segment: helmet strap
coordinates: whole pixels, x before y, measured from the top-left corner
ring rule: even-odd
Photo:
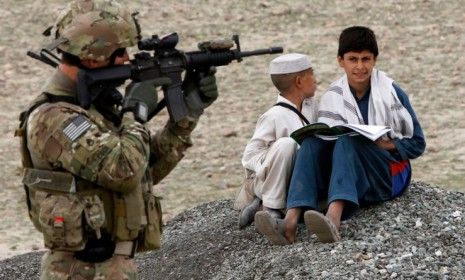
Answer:
[[[126,52],[126,48],[119,48],[113,52],[109,58],[109,65],[107,66],[113,66],[115,65],[115,61],[117,57],[119,57],[124,56]]]

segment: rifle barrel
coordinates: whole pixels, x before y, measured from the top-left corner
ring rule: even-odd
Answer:
[[[283,48],[281,47],[271,47],[269,48],[259,49],[251,51],[245,51],[240,53],[240,58],[245,57],[258,55],[271,54],[281,53],[283,52]]]

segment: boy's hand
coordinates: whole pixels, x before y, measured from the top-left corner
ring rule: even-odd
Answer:
[[[381,138],[379,138],[374,142],[376,145],[382,149],[387,150],[395,150],[396,148],[396,147],[393,140],[385,140]]]

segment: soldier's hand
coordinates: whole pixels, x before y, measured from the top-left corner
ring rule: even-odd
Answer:
[[[216,71],[216,67],[211,67],[207,73],[203,73],[199,74],[190,72],[187,73],[183,83],[183,89],[185,97],[186,104],[189,110],[189,115],[192,117],[198,117],[202,114],[204,109],[211,105],[218,97],[218,92],[215,75]]]
[[[122,111],[125,112],[129,111],[133,112],[135,117],[138,122],[144,123],[150,120],[156,110],[158,102],[157,97],[157,92],[156,87],[163,86],[171,84],[171,80],[166,77],[161,77],[156,79],[140,82],[131,82],[126,89],[125,97],[123,102]]]

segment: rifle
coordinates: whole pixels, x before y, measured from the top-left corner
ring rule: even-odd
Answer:
[[[208,71],[211,66],[226,66],[234,60],[241,62],[244,57],[280,53],[284,52],[282,47],[273,47],[249,51],[241,51],[238,35],[234,35],[229,43],[220,43],[221,47],[214,47],[216,41],[200,43],[198,51],[184,52],[175,48],[179,40],[178,34],[174,32],[160,38],[156,35],[138,42],[138,47],[141,52],[136,53],[129,64],[98,69],[79,70],[78,77],[78,101],[82,107],[89,108],[93,100],[102,92],[113,89],[128,79],[138,82],[164,77],[171,78],[171,84],[163,87],[164,99],[159,102],[155,114],[166,106],[171,119],[176,122],[188,115],[188,110],[184,100],[182,89],[182,72],[186,70],[199,75]],[[43,50],[40,55],[28,52],[28,55],[51,65],[50,61],[46,62],[45,59],[49,60],[49,52],[45,52],[47,58],[41,58]],[[235,45],[236,49],[229,49]]]

